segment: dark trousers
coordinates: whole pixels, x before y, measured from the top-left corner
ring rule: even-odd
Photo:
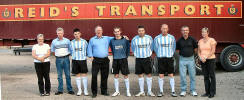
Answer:
[[[204,77],[205,90],[206,94],[215,95],[216,93],[216,82],[215,71],[216,63],[215,59],[207,59],[205,63],[201,63],[201,65]]]
[[[101,73],[100,71],[101,74],[101,82],[100,86],[101,88],[101,92],[102,94],[107,92],[107,81],[109,73],[109,59],[107,58],[94,58],[93,62],[92,63],[92,85],[91,83],[92,92],[93,94],[97,94],[97,76],[100,69]]]
[[[50,93],[51,86],[49,74],[50,70],[50,62],[47,62],[37,63],[36,62],[34,63],[37,76],[38,80],[39,92],[43,94],[44,92],[44,84],[43,77],[45,81],[45,89],[46,93]]]

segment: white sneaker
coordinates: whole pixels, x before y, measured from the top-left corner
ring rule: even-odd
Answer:
[[[127,92],[127,97],[131,97],[131,93],[129,92]]]
[[[89,95],[88,91],[84,91],[84,95],[87,96]]]
[[[81,90],[78,90],[77,94],[75,95],[80,96],[81,96],[82,92]]]
[[[197,92],[194,91],[190,94],[193,96],[198,96]]]
[[[145,96],[145,92],[140,92],[134,96],[137,96],[135,97]]]
[[[180,96],[185,97],[186,96],[186,92],[184,91],[183,90],[180,94]]]
[[[147,96],[155,97],[155,94],[153,92],[149,92],[148,91]]]
[[[112,97],[119,96],[121,94],[119,92],[115,92],[112,96]]]

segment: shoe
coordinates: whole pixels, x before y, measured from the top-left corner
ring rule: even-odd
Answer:
[[[155,94],[153,92],[149,92],[148,91],[147,96],[154,97],[155,97]]]
[[[97,94],[93,94],[92,97],[92,98],[96,98]]]
[[[126,95],[127,97],[131,97],[131,93],[129,92],[127,92]]]
[[[184,91],[183,90],[180,94],[181,97],[185,97],[186,96],[186,92]]]
[[[84,95],[86,96],[90,96],[89,95],[88,91],[84,91]]]
[[[157,96],[157,97],[161,97],[165,95],[164,94],[163,92],[159,92]]]
[[[119,96],[121,94],[119,92],[115,92],[112,96],[113,97]]]
[[[137,96],[135,97],[145,96],[145,92],[140,92],[134,96]]]
[[[213,98],[215,96],[213,95],[209,95],[208,98]]]
[[[45,96],[45,94],[43,93],[41,93],[40,96]]]
[[[109,93],[105,92],[106,93],[100,93],[105,96],[109,96]]]
[[[69,91],[68,94],[74,95],[75,93],[73,91]]]
[[[55,95],[59,95],[64,93],[59,91],[55,93]]]
[[[79,90],[76,95],[79,96],[81,96],[82,92],[83,91]]]
[[[193,96],[198,96],[197,92],[194,91],[190,94]]]
[[[177,94],[174,92],[172,92],[171,95],[173,97],[177,97]]]
[[[210,95],[206,93],[202,95],[200,96],[202,97],[208,97]]]
[[[50,93],[48,92],[44,95],[46,96],[50,96]]]

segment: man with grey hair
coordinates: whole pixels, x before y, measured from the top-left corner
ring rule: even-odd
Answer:
[[[97,95],[97,76],[99,71],[101,71],[101,94],[107,96],[109,96],[107,89],[107,81],[109,73],[109,64],[110,60],[108,58],[108,52],[110,41],[110,40],[114,38],[115,37],[103,36],[103,30],[101,26],[96,26],[95,29],[96,36],[92,37],[89,42],[87,51],[88,53],[88,58],[89,56],[92,60],[92,80],[91,84],[92,94],[93,94],[92,96],[94,99]],[[127,40],[129,38],[125,36],[124,36]]]
[[[182,26],[181,30],[182,36],[177,42],[176,48],[179,53],[180,57],[179,65],[179,69],[181,82],[180,81],[181,87],[181,91],[180,96],[186,96],[187,84],[187,78],[186,80],[187,73],[186,75],[187,71],[188,71],[190,79],[190,91],[192,96],[197,96],[197,93],[195,87],[195,74],[196,76],[195,67],[195,62],[194,55],[197,51],[197,43],[195,39],[193,37],[189,36],[189,33],[190,31],[188,26]]]
[[[58,91],[54,94],[57,95],[63,94],[63,71],[64,71],[66,79],[66,83],[68,92],[68,94],[72,94],[73,95],[74,93],[72,89],[70,73],[70,63],[69,56],[71,52],[71,44],[70,40],[64,37],[63,38],[64,32],[63,28],[59,27],[56,31],[58,37],[52,41],[51,48],[51,52],[53,52],[56,58],[56,65],[58,76]]]

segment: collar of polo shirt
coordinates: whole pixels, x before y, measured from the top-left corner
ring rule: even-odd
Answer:
[[[96,35],[96,39],[100,39],[104,37],[105,36],[101,36],[101,38],[100,38],[97,36]]]

